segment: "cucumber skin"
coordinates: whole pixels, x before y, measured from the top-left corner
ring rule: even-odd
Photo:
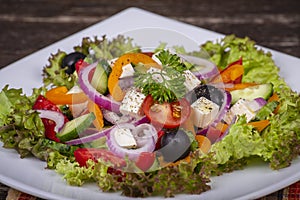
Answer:
[[[91,125],[95,118],[95,116],[93,112],[86,114],[72,120],[66,123],[61,131],[56,134],[57,138],[59,138],[61,142],[65,142],[78,137],[78,134],[85,130],[87,128]],[[85,118],[83,121],[82,118]],[[81,123],[77,122],[80,121],[81,121]]]
[[[252,86],[244,89],[234,90],[230,92],[232,98],[232,102],[230,103],[232,104],[236,103],[240,98],[248,100],[253,100],[253,99],[261,97],[265,99],[266,100],[272,95],[273,91],[273,85],[270,83],[266,83],[264,84],[259,85],[255,86]]]
[[[91,81],[91,84],[99,93],[104,94],[106,93],[108,86],[108,76],[104,68],[101,63],[98,63],[95,70],[94,74]]]

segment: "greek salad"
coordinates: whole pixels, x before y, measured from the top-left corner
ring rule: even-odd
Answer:
[[[44,86],[34,89],[31,95],[24,95],[21,89],[10,88],[7,84],[0,93],[0,137],[4,148],[15,148],[22,158],[33,156],[47,163],[47,168],[61,174],[68,184],[80,186],[87,182],[95,182],[103,192],[121,191],[122,195],[133,197],[161,196],[172,197],[180,193],[199,194],[210,189],[210,177],[244,168],[254,158],[258,158],[268,163],[275,170],[289,166],[300,153],[300,101],[299,94],[291,90],[285,82],[278,74],[279,69],[275,64],[270,53],[259,49],[252,40],[231,35],[225,37],[220,41],[208,41],[200,46],[199,51],[187,52],[182,46],[168,47],[164,43],[150,51],[145,52],[131,39],[120,35],[110,41],[105,37],[83,38],[81,44],[74,47],[74,52],[64,52],[60,50],[50,56],[48,65],[44,67],[42,73]],[[202,55],[209,55],[209,60]]]

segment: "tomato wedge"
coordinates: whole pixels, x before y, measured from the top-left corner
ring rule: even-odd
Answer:
[[[137,167],[141,169],[141,170],[145,172],[150,169],[154,162],[156,157],[154,152],[142,152],[135,163]]]
[[[145,114],[154,126],[159,127],[161,126],[165,128],[174,128],[178,127],[187,120],[189,116],[191,111],[189,102],[184,98],[176,102],[169,103],[165,102],[161,104],[155,102],[151,95],[148,95],[145,99],[142,108]]]
[[[79,148],[74,151],[74,155],[75,159],[79,164],[81,166],[86,166],[86,162],[90,159],[94,161],[95,162],[97,162],[98,159],[102,159],[104,163],[105,162],[108,162],[112,164],[114,168],[118,168],[126,166],[126,161],[123,159],[115,155],[110,151],[105,149],[93,148]]]

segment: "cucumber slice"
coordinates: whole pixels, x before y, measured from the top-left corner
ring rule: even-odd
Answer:
[[[86,114],[72,120],[66,123],[63,128],[60,132],[58,132],[56,136],[60,139],[61,142],[64,142],[78,137],[78,134],[85,130],[87,128],[91,125],[95,118],[95,116],[93,112]]]
[[[94,74],[91,81],[91,84],[99,93],[104,94],[106,93],[108,86],[108,76],[104,68],[100,62],[99,62],[96,67]]]
[[[273,85],[270,83],[265,83],[267,84],[262,84],[245,88],[246,89],[234,90],[230,92],[232,99],[232,105],[240,99],[253,100],[253,99],[261,97],[267,100],[272,94],[273,92]]]

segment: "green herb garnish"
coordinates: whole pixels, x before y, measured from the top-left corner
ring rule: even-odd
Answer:
[[[168,50],[163,50],[157,55],[155,56],[161,61],[162,65],[164,65],[170,67],[171,67],[176,70],[180,72],[182,72],[188,69],[188,67],[182,62],[180,57],[179,56],[175,54],[171,54]]]
[[[146,73],[136,72],[134,75],[134,81],[135,87],[140,88],[143,94],[152,96],[154,100],[158,101],[159,103],[168,102],[173,102],[183,97],[185,93],[185,88],[184,84],[185,78],[183,74],[169,67],[166,67],[162,70],[154,71],[150,73]]]

